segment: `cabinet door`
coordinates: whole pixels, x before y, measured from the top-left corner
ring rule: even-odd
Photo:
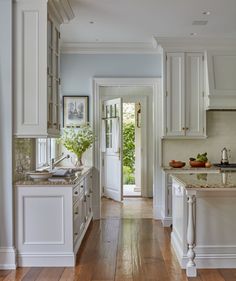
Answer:
[[[186,101],[186,136],[204,136],[204,127],[205,121],[204,115],[205,113],[204,108],[203,85],[203,58],[204,58],[202,53],[186,53],[186,77],[185,81],[186,87],[185,97]]]
[[[167,92],[166,101],[166,136],[181,136],[185,135],[185,130],[182,128],[185,128],[185,96],[184,98],[185,90],[184,75],[185,71],[184,62],[184,53],[167,53],[166,78],[166,88]]]

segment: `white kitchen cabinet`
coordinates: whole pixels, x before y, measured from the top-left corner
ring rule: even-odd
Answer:
[[[93,189],[92,182],[92,169],[89,169],[81,176],[76,183],[72,185],[68,184],[59,184],[57,183],[45,184],[36,183],[32,184],[22,183],[15,186],[15,204],[16,234],[17,262],[19,266],[74,266],[76,261],[76,255],[93,216],[92,206],[86,198],[91,198]]]
[[[14,135],[18,137],[55,137],[60,135],[60,109],[59,90],[60,86],[59,67],[59,45],[60,31],[59,33],[60,24],[50,11],[47,0],[19,0],[14,2],[14,89]]]
[[[208,79],[207,88],[206,105],[207,109],[236,109],[236,81],[235,77],[236,69],[236,53],[235,48],[232,51],[228,50],[223,50],[219,51],[213,50],[207,50],[207,77]]]
[[[164,103],[164,127],[163,134],[165,138],[174,138],[178,137],[183,138],[199,138],[206,137],[205,120],[204,97],[204,55],[200,52],[166,52],[166,58],[164,84],[166,88]]]

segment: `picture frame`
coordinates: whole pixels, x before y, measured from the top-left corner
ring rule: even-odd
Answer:
[[[89,121],[89,96],[70,96],[66,95],[64,96],[63,97],[63,127],[66,128],[74,127],[78,128],[82,126],[87,124]]]

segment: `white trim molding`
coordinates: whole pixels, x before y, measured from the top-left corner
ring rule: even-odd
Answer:
[[[0,270],[12,269],[16,269],[16,251],[14,247],[1,247],[0,250]]]
[[[85,43],[87,42],[74,42],[72,43],[68,42],[63,42],[61,48],[61,53],[76,54],[156,54],[160,51],[158,49],[154,48],[152,42],[148,43],[144,42],[91,42]]]
[[[162,162],[160,158],[161,158],[160,147],[161,143],[160,136],[161,118],[159,118],[161,115],[161,78],[96,78],[96,76],[93,80],[93,114],[94,112],[93,121],[94,131],[96,136],[100,135],[101,103],[101,96],[99,88],[103,86],[148,86],[152,87],[153,91],[152,95],[153,99],[153,142],[153,185],[153,203],[154,213],[153,215],[154,219],[161,219],[161,194],[162,190],[161,169],[160,163]],[[93,161],[95,169],[98,176],[102,165],[99,137],[97,137],[94,147]],[[96,192],[95,196],[97,201],[96,204],[98,213],[94,212],[94,216],[97,218],[100,218],[100,208],[101,188],[102,184],[101,179],[98,178],[97,183]]]
[[[48,3],[50,11],[53,12],[59,23],[67,23],[75,17],[75,15],[72,8],[71,1],[72,0],[49,0]]]
[[[225,50],[235,50],[236,46],[236,39],[224,38],[197,38],[165,37],[153,37],[153,47],[154,47],[160,52],[164,49],[169,52],[174,51],[202,51],[211,49],[218,50],[222,49]]]

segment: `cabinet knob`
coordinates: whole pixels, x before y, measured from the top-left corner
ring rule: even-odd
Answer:
[[[81,185],[80,188],[83,188],[85,186]]]
[[[187,128],[183,127],[182,126],[182,130],[185,130]]]
[[[184,129],[189,130],[189,128],[187,127]]]
[[[74,194],[77,195],[78,195],[78,191],[75,191]]]
[[[73,234],[76,236],[79,234],[77,232]]]

